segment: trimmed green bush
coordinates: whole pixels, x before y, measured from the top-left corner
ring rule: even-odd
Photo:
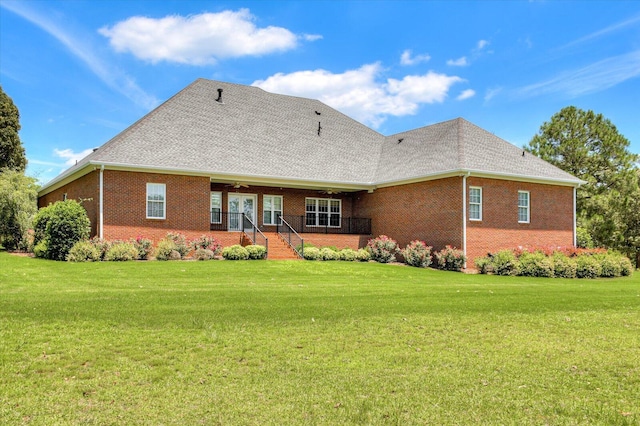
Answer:
[[[444,249],[436,253],[435,254],[436,263],[438,268],[440,269],[452,271],[461,271],[464,267],[466,261],[466,257],[462,251],[448,245]]]
[[[89,241],[83,240],[79,241],[72,247],[67,255],[66,260],[70,262],[86,262],[101,261],[101,254],[97,247]]]
[[[510,276],[519,274],[518,267],[519,267],[518,260],[512,250],[502,250],[494,254],[492,258],[492,265],[493,273],[497,275]]]
[[[267,248],[261,245],[250,245],[245,247],[248,253],[248,259],[251,260],[258,260],[265,259],[267,255]]]
[[[367,262],[372,259],[371,258],[369,251],[363,248],[357,250],[356,255],[356,260],[362,262]]]
[[[338,256],[339,260],[344,261],[354,261],[356,260],[357,252],[354,250],[350,248],[343,248],[338,254]]]
[[[601,276],[602,270],[600,263],[597,258],[591,255],[582,255],[577,258],[577,267],[576,274],[577,278],[597,278]]]
[[[600,263],[601,269],[600,277],[617,277],[621,276],[621,266],[618,255],[612,253],[608,254],[597,255],[593,257]]]
[[[118,241],[113,243],[106,253],[105,258],[106,261],[129,261],[137,259],[138,255],[138,250],[133,244],[129,242]]]
[[[520,257],[518,271],[520,276],[541,277],[545,277],[550,278],[554,277],[554,267],[553,260],[548,257],[543,253],[539,252],[530,253],[525,251]]]
[[[479,273],[482,274],[488,274],[493,272],[493,267],[492,260],[488,257],[479,257],[474,260],[474,262],[475,266]]]
[[[233,246],[225,247],[222,251],[222,255],[224,259],[229,260],[247,260],[249,257],[249,253],[246,248],[240,245],[231,245]]]
[[[406,248],[402,250],[402,255],[404,258],[406,263],[411,266],[424,268],[428,267],[431,263],[431,251],[432,247],[427,246],[425,242],[417,240],[413,240],[406,247]]]
[[[568,257],[561,253],[557,252],[553,254],[552,258],[554,266],[554,276],[558,278],[576,278],[577,264],[576,259]]]
[[[162,261],[171,260],[180,260],[180,253],[176,249],[176,245],[174,241],[168,238],[163,238],[158,244],[155,251],[155,258]],[[177,257],[172,252],[178,253],[178,259],[174,259]]]
[[[320,259],[320,249],[316,247],[312,246],[307,246],[305,243],[304,253],[303,251],[303,256],[305,260],[316,260]]]
[[[47,240],[43,240],[34,245],[33,250],[35,257],[40,258],[46,258],[47,248]]]
[[[380,263],[388,263],[396,260],[396,255],[399,251],[399,249],[396,241],[385,235],[380,235],[379,237],[369,240],[366,248],[370,255],[370,259]]]
[[[34,246],[42,241],[46,241],[46,252],[40,253],[43,257],[54,260],[65,260],[68,253],[75,243],[89,237],[90,229],[90,223],[85,208],[75,200],[68,200],[57,202],[40,210],[34,220]]]
[[[630,259],[623,255],[620,255],[619,261],[621,270],[621,276],[629,276],[632,274],[633,270],[633,265]]]
[[[324,247],[319,250],[320,259],[324,261],[338,260],[339,259],[339,255],[333,248],[329,247]]]

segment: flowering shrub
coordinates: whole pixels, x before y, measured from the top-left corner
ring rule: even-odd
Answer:
[[[492,268],[493,272],[497,275],[518,275],[518,261],[516,256],[513,251],[509,250],[502,250],[493,255],[492,260]]]
[[[203,235],[189,242],[189,246],[194,250],[202,249],[209,250],[213,252],[214,256],[219,254],[222,250],[222,246],[218,240],[214,237],[210,235]]]
[[[101,261],[101,254],[97,248],[88,240],[80,240],[72,247],[67,255],[66,260],[70,262],[82,262]]]
[[[363,248],[356,250],[356,260],[362,262],[368,262],[371,258],[370,252]]]
[[[155,256],[157,260],[179,260],[181,257],[180,253],[176,249],[176,245],[174,241],[168,238],[163,238],[157,245],[155,252]]]
[[[552,257],[552,259],[554,266],[554,276],[558,278],[576,278],[577,264],[576,259],[568,257],[561,253],[556,252]]]
[[[208,249],[202,248],[197,248],[195,251],[194,256],[196,260],[204,261],[205,260],[209,260],[213,258],[214,258],[214,252]]]
[[[380,263],[388,263],[396,260],[396,255],[399,251],[399,249],[396,241],[385,235],[380,235],[379,237],[369,240],[366,248],[370,255],[370,259]]]
[[[324,261],[337,260],[339,260],[339,255],[333,248],[329,247],[324,247],[319,250],[320,259]]]
[[[320,251],[321,250],[316,247],[312,246],[308,246],[305,244],[303,255],[304,259],[307,260],[316,260],[320,259]]]
[[[130,242],[117,241],[112,244],[108,250],[105,255],[104,260],[109,261],[130,261],[136,259],[138,255],[138,251],[136,247]]]
[[[356,255],[357,255],[356,251],[350,248],[345,248],[338,252],[339,260],[346,261],[355,261],[356,259]]]
[[[222,251],[222,255],[224,259],[231,260],[247,260],[249,257],[249,253],[246,248],[238,244],[226,247]]]
[[[183,234],[170,232],[166,234],[166,238],[172,241],[175,245],[175,249],[180,255],[182,259],[189,253],[190,249],[187,243],[186,238]]]
[[[554,277],[554,264],[552,259],[541,252],[537,251],[533,253],[524,252],[519,258],[518,274],[522,276],[541,277]]]
[[[144,236],[137,236],[136,239],[132,239],[131,242],[137,251],[137,260],[146,260],[150,255],[153,251],[153,244],[151,240],[143,237]]]
[[[436,262],[439,269],[454,271],[461,271],[463,268],[466,261],[466,257],[462,251],[447,245],[444,249],[436,253],[435,254]]]
[[[579,256],[577,259],[577,267],[576,274],[577,278],[596,278],[600,276],[602,272],[602,268],[599,261],[595,257],[586,255],[584,256]]]
[[[247,257],[251,260],[256,260],[265,259],[267,255],[267,248],[261,245],[249,245],[244,248],[248,251],[249,257]]]
[[[426,268],[431,264],[431,251],[432,247],[426,245],[426,242],[415,240],[408,244],[406,248],[402,250],[402,255],[404,258],[406,263],[411,266]]]

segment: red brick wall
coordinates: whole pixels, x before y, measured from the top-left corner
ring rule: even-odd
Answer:
[[[209,177],[200,177],[104,170],[104,238],[109,240],[135,238],[138,234],[157,241],[171,231],[183,233],[191,238],[209,232],[210,215]],[[166,185],[166,219],[146,219],[146,183],[162,183]],[[236,242],[239,242],[239,235]]]
[[[467,220],[467,254],[469,258],[469,266],[473,266],[473,258],[506,248],[515,248],[519,246],[573,246],[573,187],[567,187],[471,177],[467,180],[468,186],[482,187],[482,221]],[[530,223],[518,223],[518,191],[530,191]]]
[[[398,241],[399,247],[404,247],[412,240],[419,239],[434,247],[434,250],[440,250],[446,245],[452,245],[458,248],[462,247],[462,177],[457,177],[377,189],[371,194],[364,192],[359,193],[354,209],[358,212],[358,216],[372,218],[372,233],[374,237],[384,234]]]
[[[98,231],[99,215],[99,171],[95,170],[66,185],[43,196],[38,199],[38,208],[45,207],[58,201],[62,201],[65,193],[67,194],[67,199],[72,199],[80,202],[86,210],[91,224],[91,235],[95,235]]]

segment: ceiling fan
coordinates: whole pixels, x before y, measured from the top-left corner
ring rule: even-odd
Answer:
[[[341,192],[341,191],[329,188],[328,189],[321,191],[319,191],[320,193],[330,195],[340,194]]]
[[[232,187],[236,189],[243,188],[249,188],[249,185],[244,183],[238,182],[233,182],[235,183],[225,185],[225,186],[230,187]]]

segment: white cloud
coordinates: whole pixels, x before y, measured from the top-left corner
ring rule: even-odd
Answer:
[[[502,92],[503,88],[501,87],[495,87],[493,88],[488,89],[485,93],[484,100],[486,102],[488,102],[498,95],[498,94]]]
[[[625,28],[634,25],[640,21],[640,14],[638,14],[624,21],[617,23],[598,31],[592,33],[573,41],[566,44],[560,47],[559,49],[563,49],[589,41],[593,39],[599,38],[608,34]]]
[[[59,41],[73,55],[84,63],[103,83],[140,106],[150,109],[158,105],[159,101],[153,96],[148,94],[138,86],[131,77],[112,66],[106,61],[95,54],[96,48],[87,40],[91,38],[81,35],[76,35],[58,25],[50,15],[45,15],[31,9],[28,2],[3,2],[2,6],[35,25]]]
[[[382,76],[382,66],[378,63],[364,65],[357,69],[337,74],[322,69],[296,72],[288,74],[279,73],[262,80],[255,81],[253,85],[272,92],[317,99],[364,123],[377,127],[389,116],[401,116],[415,114],[421,104],[441,103],[445,100],[452,85],[465,80],[459,77],[436,73],[432,71],[422,75],[409,75],[399,79],[388,78],[384,80]]]
[[[489,45],[489,41],[485,40],[479,40],[477,44],[477,49],[480,50],[484,49],[485,47]]]
[[[463,57],[453,60],[453,59],[446,61],[447,65],[454,66],[465,66],[469,65],[469,64],[465,55]]]
[[[103,27],[98,31],[109,39],[111,45],[117,52],[130,52],[137,58],[155,63],[164,61],[195,65],[213,64],[220,59],[247,56],[257,56],[290,50],[296,47],[299,39],[310,41],[320,39],[320,35],[307,35],[297,36],[286,28],[271,26],[260,28],[255,25],[255,18],[247,8],[236,11],[225,11],[217,13],[206,13],[188,16],[173,15],[158,19],[139,16],[131,17],[110,27]]]
[[[460,93],[456,99],[459,100],[463,100],[468,99],[474,96],[475,96],[476,92],[472,89],[466,89]]]
[[[90,148],[80,152],[75,152],[71,149],[65,149],[61,150],[57,149],[54,149],[54,154],[58,157],[66,160],[64,165],[71,166],[77,164],[75,163],[88,155],[94,151]]]
[[[526,86],[516,91],[519,96],[529,97],[553,93],[563,93],[571,97],[579,96],[602,91],[630,79],[640,77],[640,50],[636,50],[629,53],[608,58],[582,68],[564,72],[548,80]]]
[[[401,65],[413,65],[422,62],[426,62],[430,60],[431,56],[427,54],[417,55],[412,58],[412,51],[407,49],[401,55],[400,61]]]

